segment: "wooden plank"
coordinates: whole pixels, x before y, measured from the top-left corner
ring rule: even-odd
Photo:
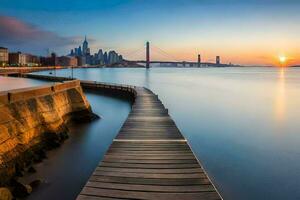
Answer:
[[[105,189],[116,189],[132,191],[147,191],[152,192],[150,191],[159,192],[205,192],[203,191],[209,192],[213,192],[214,188],[210,185],[204,185],[206,184],[201,185],[197,185],[179,186],[165,186],[151,185],[131,184],[108,183],[102,182],[90,182],[90,181],[85,185],[88,187],[100,188]]]
[[[203,170],[200,168],[191,168],[173,169],[168,168],[166,169],[153,169],[135,168],[124,168],[126,167],[120,168],[109,167],[99,166],[101,167],[97,167],[95,171],[100,171],[115,172],[119,172],[138,173],[145,173],[150,174],[148,173],[160,174],[158,173],[165,174],[177,174],[194,173],[203,173]]]
[[[164,186],[162,185],[169,186],[179,186],[198,185],[209,184],[210,186],[210,181],[206,178],[201,178],[197,179],[193,178],[171,179],[161,179],[141,178],[133,178],[123,177],[105,176],[91,176],[89,180],[89,181],[100,182],[118,183],[127,184],[136,184],[151,185],[155,185]]]
[[[131,191],[127,190],[105,189],[88,187],[84,187],[81,193],[81,195],[101,196],[104,197],[124,198],[133,199],[145,199],[143,200],[154,199],[159,200],[164,199],[181,200],[185,199],[194,200],[218,200],[220,199],[219,195],[215,192],[203,192],[185,193],[187,192],[179,193],[175,193],[155,192],[151,192]]]
[[[102,162],[98,165],[100,166],[107,167],[112,167],[127,168],[131,168],[138,169],[142,168],[147,169],[175,169],[192,168],[197,168],[201,167],[197,164],[199,163],[193,164],[189,164],[191,163],[185,164],[187,163],[179,164],[143,164],[125,163],[116,163],[106,162]]]
[[[179,199],[222,199],[210,181],[175,123],[169,115],[167,110],[157,96],[149,90],[144,88],[135,87],[136,95],[135,102],[132,107],[132,110],[115,139],[81,192],[77,199],[135,199],[170,199],[174,200]]]

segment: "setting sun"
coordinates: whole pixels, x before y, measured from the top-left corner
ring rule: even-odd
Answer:
[[[280,63],[285,63],[287,59],[286,56],[279,56],[279,59]]]

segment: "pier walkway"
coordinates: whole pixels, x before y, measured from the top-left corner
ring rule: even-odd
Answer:
[[[182,135],[174,122],[169,115],[167,110],[155,94],[149,90],[141,87],[135,87],[134,91],[135,95],[135,101],[132,107],[132,110],[117,136],[106,153],[103,160],[99,164],[77,198],[77,200],[120,199],[154,199],[158,200],[163,199],[174,200],[195,199],[199,200],[204,199],[221,199],[220,196],[199,163],[185,139]]]
[[[81,81],[81,87],[88,89],[111,91],[129,94],[134,97],[134,102],[130,113],[127,119],[106,153],[103,159],[99,164],[78,196],[77,200],[141,199],[146,200],[150,199],[159,200],[220,200],[222,198],[212,183],[194,154],[185,138],[184,138],[174,122],[169,115],[167,110],[157,96],[151,91],[145,88],[126,85],[101,83],[93,81]],[[32,74],[23,74],[24,77],[54,81],[63,81],[70,80],[70,78],[49,76]]]

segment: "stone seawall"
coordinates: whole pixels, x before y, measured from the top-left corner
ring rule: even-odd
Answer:
[[[0,75],[5,75],[3,76],[10,75],[15,75],[24,73],[28,73],[40,71],[51,70],[57,70],[66,68],[68,67],[60,66],[45,66],[43,67],[0,67]]]
[[[0,92],[0,184],[5,185],[17,174],[21,172],[25,168],[31,165],[32,162],[42,159],[45,155],[45,150],[58,146],[67,136],[67,123],[78,120],[90,120],[94,117],[90,105],[82,91],[79,81],[66,81],[66,82],[37,87]]]

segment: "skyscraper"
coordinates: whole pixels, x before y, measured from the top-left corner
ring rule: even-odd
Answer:
[[[81,56],[82,55],[82,51],[81,46],[79,46],[78,51],[78,55]]]
[[[108,59],[107,52],[105,52],[103,56],[104,64],[107,64],[108,63]]]
[[[83,50],[83,55],[88,55],[86,54],[90,53],[88,48],[88,44],[86,36],[85,37],[85,41],[84,39],[83,45],[82,52]]]
[[[83,41],[82,47],[80,46],[77,48],[76,48],[70,52],[69,56],[75,56],[77,57],[79,61],[79,65],[83,65],[87,64],[90,65],[94,65],[113,64],[118,63],[123,61],[123,57],[116,52],[117,51],[112,50],[108,52],[106,52],[101,49],[98,50],[98,53],[94,53],[94,55],[91,55],[91,53],[90,49],[88,45],[87,37],[85,35],[84,43]]]

